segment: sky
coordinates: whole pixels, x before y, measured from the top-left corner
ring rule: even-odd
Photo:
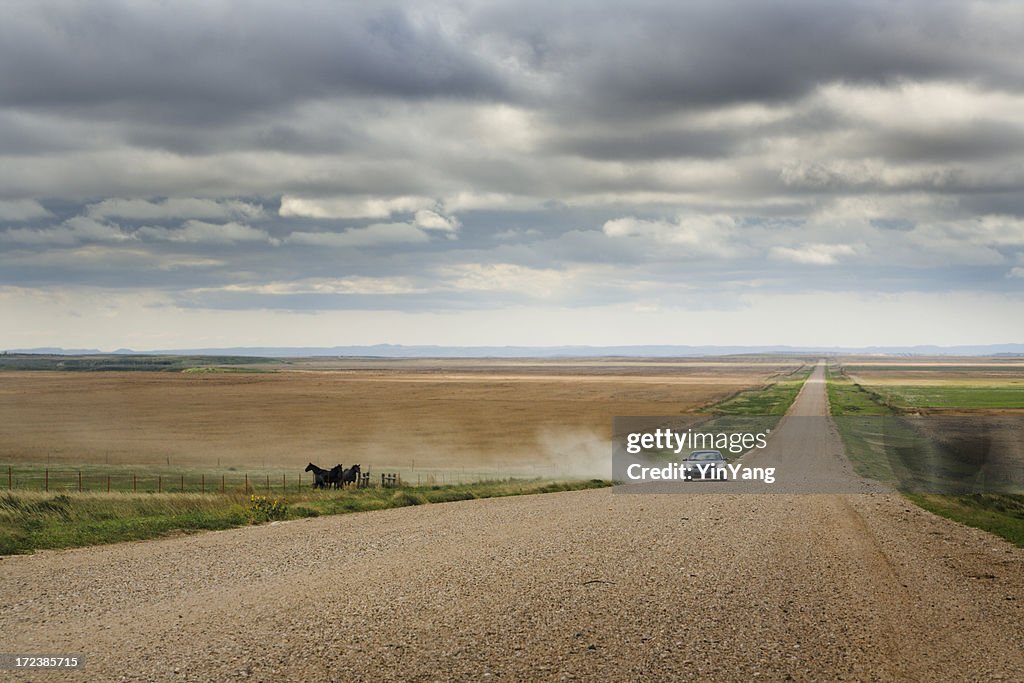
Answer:
[[[1024,335],[1024,4],[997,0],[758,0],[354,2],[11,0],[0,5],[0,348],[55,346],[109,350],[255,346],[327,346],[383,343],[461,345],[879,345],[1011,343]]]

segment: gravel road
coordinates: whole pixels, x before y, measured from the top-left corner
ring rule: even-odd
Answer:
[[[85,653],[86,671],[38,674],[29,680],[304,680],[429,681],[442,680],[858,680],[1024,681],[1024,551],[986,533],[948,522],[886,493],[835,495],[630,495],[602,490],[472,501],[305,520],[152,541],[0,559],[0,652]],[[825,415],[826,400],[819,366],[792,409],[795,415]],[[832,432],[825,457],[842,467],[841,448]]]

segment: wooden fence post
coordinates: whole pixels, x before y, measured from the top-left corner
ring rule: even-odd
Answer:
[[[287,475],[286,474],[282,474],[282,495],[286,495],[287,491],[287,487],[286,480]]]
[[[158,493],[162,492],[162,475],[158,475]]]
[[[137,474],[133,472],[133,479],[132,477],[133,485],[133,493],[137,493]]]
[[[248,474],[246,471],[245,475],[244,486],[245,493],[249,493],[249,483]]]
[[[78,472],[78,490],[80,493],[83,491],[82,478],[82,473],[80,469]]]
[[[225,476],[226,475],[222,474],[221,491],[222,494],[225,493]]]
[[[44,489],[47,493],[48,491],[48,469],[47,467],[44,471]]]
[[[271,494],[270,483],[270,478],[268,473],[266,476],[266,485],[268,496]]]
[[[205,493],[205,474],[204,472],[201,476],[201,491],[204,495]]]
[[[13,479],[12,468],[10,465],[8,468],[8,486],[9,490],[12,490],[13,486]]]
[[[184,492],[184,476],[182,473],[181,478],[181,492]]]
[[[106,489],[109,494],[111,487],[111,476],[108,474],[106,478]]]

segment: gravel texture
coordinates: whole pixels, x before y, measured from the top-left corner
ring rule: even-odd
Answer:
[[[462,502],[313,519],[150,541],[0,559],[0,631],[5,652],[84,653],[86,671],[20,675],[16,680],[175,680],[334,681],[555,680],[852,680],[1024,681],[1024,551],[986,533],[936,517],[889,493],[837,495],[628,495],[607,489]],[[824,388],[819,367],[794,406],[794,415],[825,414]],[[844,467],[833,431],[824,462]],[[806,437],[787,433],[782,426],[772,443]]]

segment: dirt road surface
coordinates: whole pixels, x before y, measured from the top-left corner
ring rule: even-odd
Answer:
[[[154,541],[0,559],[0,629],[3,652],[83,653],[86,671],[20,676],[18,680],[330,680],[405,681],[484,680],[799,680],[1024,681],[1024,552],[991,535],[933,516],[893,494],[807,495],[629,495],[605,490],[474,501],[307,520]],[[796,415],[825,415],[826,401],[820,366],[793,407]],[[842,465],[840,444],[832,442],[821,456]]]

